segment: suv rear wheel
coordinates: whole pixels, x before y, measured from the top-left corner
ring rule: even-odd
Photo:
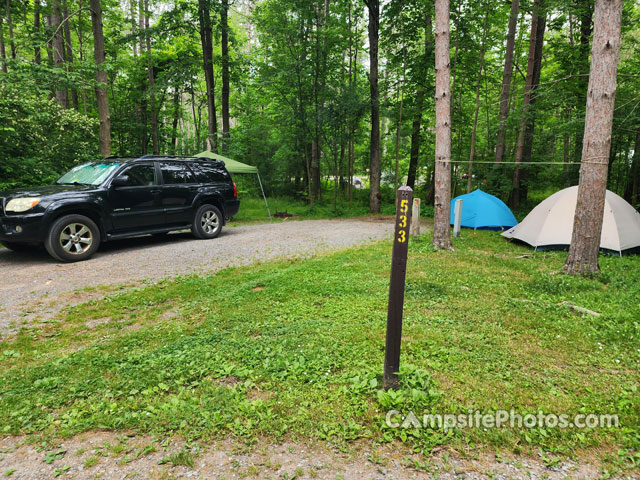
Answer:
[[[54,222],[49,231],[45,243],[45,247],[48,253],[57,260],[64,262],[75,262],[85,260],[91,257],[99,247],[100,241],[100,232],[97,226],[90,218],[80,215],[67,215]]]
[[[222,228],[222,215],[219,209],[215,206],[207,204],[201,206],[197,211],[195,215],[191,230],[195,237],[201,239],[212,239],[218,236]]]

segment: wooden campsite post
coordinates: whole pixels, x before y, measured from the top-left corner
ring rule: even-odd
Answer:
[[[399,370],[403,308],[409,233],[411,221],[411,206],[413,190],[409,187],[403,186],[398,189],[396,204],[396,218],[392,258],[387,323],[383,385],[384,389],[396,389],[398,385],[398,378],[397,374]]]

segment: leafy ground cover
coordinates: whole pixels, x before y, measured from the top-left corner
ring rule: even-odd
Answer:
[[[516,452],[543,451],[551,463],[557,455],[575,456],[587,449],[614,469],[639,467],[640,415],[638,388],[640,357],[640,258],[601,257],[603,275],[594,281],[559,274],[566,252],[536,253],[505,241],[494,233],[465,231],[463,238],[454,241],[456,252],[433,252],[427,234],[410,244],[402,350],[401,389],[391,393],[381,389],[390,253],[389,241],[300,261],[286,261],[229,269],[207,277],[184,277],[141,288],[113,293],[105,298],[67,309],[57,321],[24,331],[0,346],[0,427],[3,434],[70,435],[87,430],[104,429],[181,436],[189,440],[231,437],[250,443],[259,438],[299,441],[319,439],[341,446],[361,438],[376,443],[399,440],[418,451],[444,444],[473,449],[496,448]],[[476,409],[486,412],[512,409],[523,413],[618,413],[621,427],[601,429],[517,428],[459,430],[390,428],[384,423],[387,410],[422,413],[465,413]],[[601,313],[599,317],[573,311],[563,301]]]

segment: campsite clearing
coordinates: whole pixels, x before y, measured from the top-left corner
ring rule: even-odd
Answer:
[[[612,471],[637,471],[640,442],[638,392],[640,365],[639,327],[640,259],[601,257],[602,275],[595,281],[558,274],[566,254],[560,251],[521,257],[528,249],[508,243],[493,232],[469,231],[453,242],[457,252],[433,252],[428,234],[410,243],[401,370],[401,390],[387,393],[380,389],[388,282],[390,242],[350,249],[313,258],[228,269],[206,277],[188,276],[113,295],[65,310],[56,321],[23,331],[13,341],[2,343],[0,414],[6,420],[5,433],[55,437],[100,429],[185,438],[189,442],[231,437],[250,444],[260,438],[272,441],[319,441],[345,448],[359,439],[405,442],[407,450],[430,451],[443,445],[460,451],[496,451],[579,459],[587,456]],[[384,425],[387,411],[444,413],[488,412],[512,408],[521,413],[618,413],[620,428],[566,429],[394,429]],[[599,317],[574,311],[562,301],[600,313]]]

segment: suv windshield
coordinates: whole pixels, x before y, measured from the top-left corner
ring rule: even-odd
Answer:
[[[56,184],[71,184],[92,185],[96,186],[102,184],[105,180],[120,164],[111,162],[107,163],[91,162],[73,168],[56,181]]]

